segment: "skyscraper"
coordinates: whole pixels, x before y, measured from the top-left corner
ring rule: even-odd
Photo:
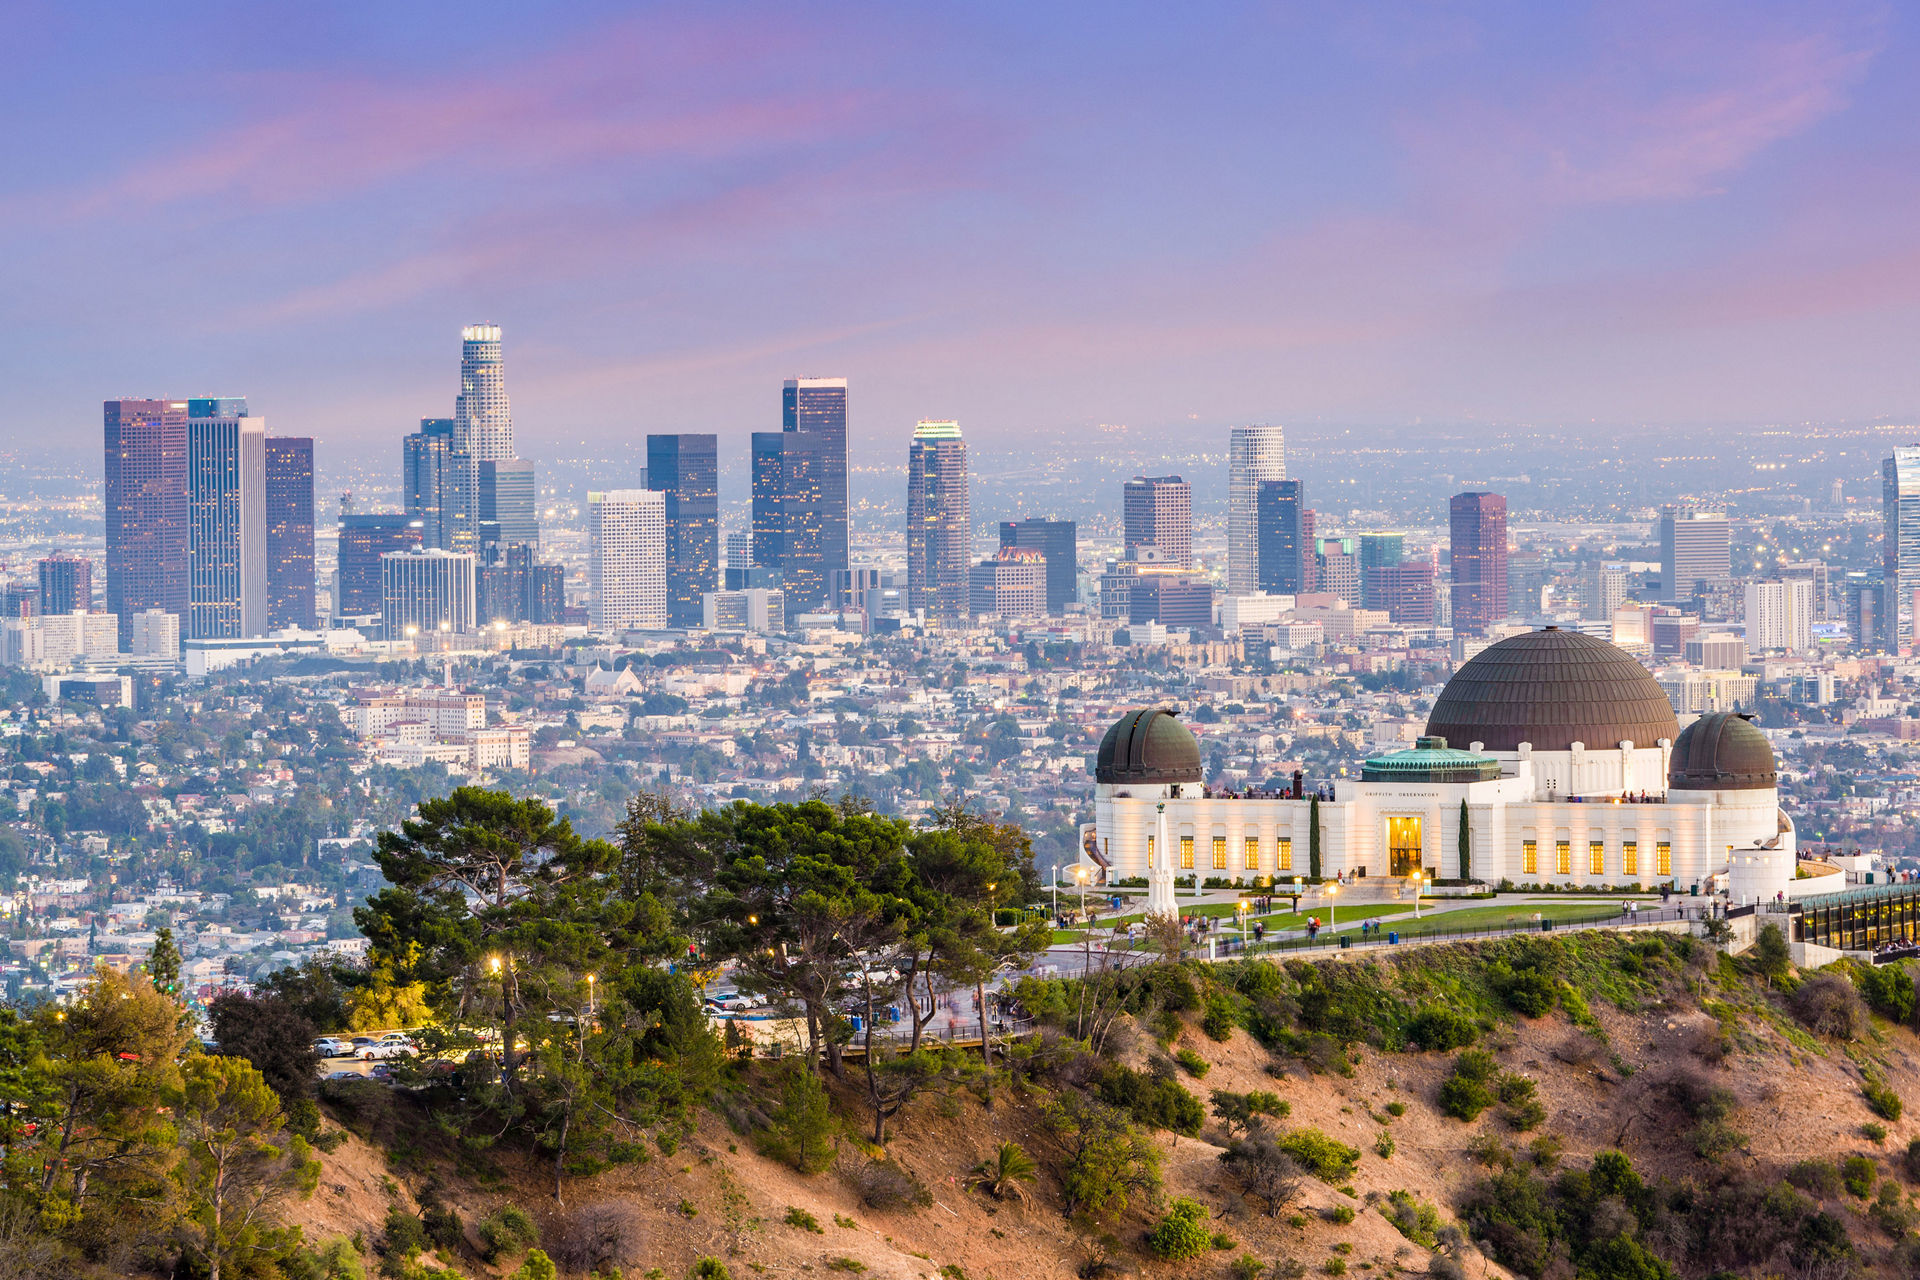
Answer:
[[[1915,594],[1920,591],[1920,444],[1896,448],[1883,465],[1883,583],[1880,603],[1882,629],[1890,641],[1886,651],[1896,652],[1913,643]]]
[[[1255,488],[1255,536],[1256,571],[1253,590],[1273,594],[1297,595],[1311,590],[1313,555],[1310,544],[1311,530],[1304,504],[1304,486],[1301,480],[1278,479],[1261,481]]]
[[[1002,546],[994,557],[970,567],[968,611],[974,615],[990,615],[1006,618],[1040,617],[1047,609],[1046,557],[1040,549]]]
[[[421,419],[419,430],[403,437],[403,499],[407,514],[420,522],[423,547],[472,551],[477,545],[475,512],[477,507],[476,474],[471,458],[458,448],[454,419]]]
[[[455,448],[469,455],[475,462],[508,460],[516,458],[510,405],[504,382],[501,330],[498,325],[484,324],[463,327],[460,387],[453,420]]]
[[[508,546],[499,561],[479,566],[476,575],[476,614],[478,623],[483,627],[499,622],[553,625],[561,623],[564,604],[564,571],[562,565],[537,563],[533,560],[533,548],[523,543]]]
[[[1664,507],[1658,524],[1662,559],[1662,600],[1683,601],[1693,598],[1699,583],[1723,584],[1731,578],[1729,526],[1724,512],[1699,510],[1683,507]]]
[[[472,553],[452,552],[440,548],[387,552],[380,557],[382,581],[381,630],[383,639],[398,640],[443,631],[455,634],[473,632],[476,624],[476,558]]]
[[[60,553],[56,553],[37,562],[38,590],[36,611],[42,616],[65,614],[92,608],[92,560]]]
[[[266,496],[267,630],[272,631],[290,627],[309,629],[316,627],[314,541],[315,527],[312,438],[268,437],[265,443]]]
[[[1599,566],[1583,574],[1582,589],[1581,618],[1591,620],[1610,620],[1628,597],[1629,577],[1626,567],[1616,564]]]
[[[187,416],[189,492],[189,607],[186,630],[189,638],[231,638],[264,635],[267,619],[266,478],[265,420],[247,416],[244,400],[221,399],[189,402],[215,416]]]
[[[1129,553],[1140,547],[1158,548],[1163,563],[1184,571],[1192,568],[1192,526],[1190,486],[1178,475],[1153,477],[1140,476],[1124,483],[1123,495],[1124,546]]]
[[[644,488],[589,493],[591,623],[597,630],[610,631],[631,629],[658,630],[668,626],[667,583],[667,537],[664,493]]]
[[[650,434],[647,438],[647,487],[663,494],[666,525],[668,621],[675,628],[697,628],[704,624],[704,595],[717,589],[719,574],[719,541],[716,434]]]
[[[476,509],[477,541],[484,555],[494,559],[502,558],[506,550],[514,546],[537,548],[539,541],[536,468],[532,460],[512,458],[483,460],[476,463]]]
[[[342,513],[338,531],[337,578],[334,596],[334,616],[349,619],[380,614],[383,588],[381,557],[389,552],[421,549],[423,534],[421,522],[405,513]]]
[[[1284,429],[1276,425],[1235,426],[1230,430],[1229,449],[1228,595],[1243,595],[1259,590],[1260,565],[1258,500],[1261,484],[1286,479]]]
[[[972,556],[972,530],[966,445],[957,422],[924,420],[917,424],[909,449],[907,507],[908,611],[944,618],[964,617],[969,607],[969,578]]]
[[[783,388],[783,431],[753,434],[753,552],[755,565],[779,570],[791,613],[817,608],[825,599],[833,572],[848,569],[847,379],[808,378],[787,380]]]
[[[1040,518],[1029,518],[1017,521],[1002,522],[999,527],[1000,547],[1034,549],[1042,552],[1046,568],[1047,614],[1058,616],[1078,600],[1077,528],[1075,522]]]
[[[1364,608],[1385,610],[1393,623],[1415,626],[1433,625],[1435,600],[1432,562],[1427,560],[1403,560],[1394,563],[1377,565],[1365,572],[1362,584]]]
[[[106,608],[119,617],[119,642],[123,650],[131,643],[132,615],[153,607],[184,617],[188,607],[188,555],[187,404],[183,401],[145,400],[109,400],[104,403],[106,566]]]
[[[1453,496],[1449,502],[1450,532],[1452,626],[1457,634],[1483,634],[1508,615],[1507,504],[1503,495],[1487,492],[1465,492]]]
[[[1810,579],[1777,579],[1747,584],[1745,591],[1745,638],[1747,650],[1752,653],[1777,651],[1808,652],[1812,650],[1814,612],[1813,585]]]

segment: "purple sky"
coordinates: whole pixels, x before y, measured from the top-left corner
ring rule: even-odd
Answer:
[[[1014,447],[1024,430],[1113,422],[1169,434],[1236,421],[1674,423],[1920,418],[1920,38],[1914,9],[1848,3],[1685,5],[745,4],[65,5],[14,0],[0,45],[0,444],[94,436],[108,395],[247,394],[275,428],[376,457],[417,417],[450,413],[462,322],[502,323],[523,453],[554,456],[583,438],[602,449],[650,430],[718,430],[732,442],[777,425],[779,379],[806,373],[850,376],[857,440],[904,442],[916,417],[955,417],[982,443]]]

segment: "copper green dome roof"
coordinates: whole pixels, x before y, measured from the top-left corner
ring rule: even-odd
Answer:
[[[1539,751],[1565,751],[1576,741],[1591,749],[1612,749],[1624,740],[1646,748],[1677,737],[1680,730],[1670,701],[1647,669],[1628,653],[1594,636],[1550,627],[1508,638],[1488,647],[1460,668],[1443,689],[1430,714],[1426,733],[1460,743],[1478,742],[1488,751],[1515,751],[1523,741]]]
[[[1500,777],[1500,763],[1492,757],[1449,747],[1446,738],[1421,737],[1413,748],[1367,759],[1362,764],[1362,782],[1460,783],[1493,780]]]
[[[1115,784],[1157,784],[1201,782],[1204,778],[1198,743],[1191,731],[1180,723],[1170,708],[1149,708],[1129,712],[1111,727],[1100,744],[1096,765],[1096,782]]]
[[[1669,773],[1669,787],[1675,790],[1731,790],[1770,789],[1778,786],[1775,758],[1769,742],[1747,717],[1733,712],[1704,715],[1686,727],[1673,744]]]

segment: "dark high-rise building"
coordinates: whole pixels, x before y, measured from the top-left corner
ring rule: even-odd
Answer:
[[[1042,552],[1046,568],[1047,614],[1058,616],[1078,599],[1077,529],[1075,522],[1040,518],[1029,518],[999,524],[1000,548],[1036,549]]]
[[[363,617],[381,613],[383,585],[381,556],[389,552],[412,550],[422,546],[423,522],[407,513],[342,513],[338,537],[338,566],[334,613],[341,617]]]
[[[1170,573],[1139,574],[1132,583],[1129,601],[1129,621],[1135,623],[1156,622],[1169,627],[1205,628],[1212,624],[1213,586],[1204,579]]]
[[[533,559],[533,549],[524,543],[508,546],[501,560],[479,567],[476,576],[477,621],[482,628],[498,622],[559,625],[564,607],[564,570],[561,565],[536,563]]]
[[[1487,492],[1465,492],[1450,498],[1450,533],[1452,626],[1456,632],[1484,634],[1496,623],[1508,617],[1507,506],[1504,496]]]
[[[531,460],[512,458],[496,460],[481,460],[475,463],[478,541],[483,554],[497,558],[507,548],[515,546],[538,547],[539,538],[536,466]]]
[[[1845,615],[1851,647],[1858,652],[1889,652],[1897,645],[1896,618],[1889,616],[1895,613],[1887,601],[1884,582],[1869,578],[1865,574],[1849,573],[1843,581]]]
[[[717,435],[684,432],[680,434],[650,434],[647,438],[647,487],[664,493],[666,513],[668,624],[676,628],[702,627],[704,595],[715,590],[719,579],[719,549]]]
[[[92,563],[89,559],[58,553],[37,561],[38,580],[37,611],[40,615],[64,614],[92,608]]]
[[[1387,611],[1392,622],[1413,626],[1431,626],[1434,621],[1434,580],[1432,562],[1423,560],[1403,560],[1397,563],[1377,566],[1366,572],[1363,582],[1363,607]]]
[[[1140,547],[1155,547],[1160,551],[1162,562],[1184,570],[1192,567],[1192,524],[1190,487],[1179,475],[1153,477],[1139,476],[1125,483],[1123,493],[1124,546],[1129,553]]]
[[[409,517],[421,522],[422,546],[466,550],[477,546],[477,470],[471,457],[458,447],[456,423],[451,419],[421,419],[419,431],[403,437],[403,503]]]
[[[189,611],[183,634],[192,638],[234,638],[264,635],[267,628],[266,468],[265,419],[249,416],[244,398],[190,400],[187,424],[189,493]]]
[[[956,421],[921,421],[916,427],[908,454],[907,531],[908,611],[943,618],[963,617],[969,610],[969,577],[972,566],[972,533],[966,444]]]
[[[847,404],[846,379],[788,379],[783,388],[783,430],[753,435],[753,555],[756,566],[779,570],[791,615],[824,604],[833,572],[848,569]]]
[[[185,618],[189,601],[189,500],[186,402],[157,400],[111,400],[104,403],[106,563],[106,609],[119,617],[119,643],[123,652],[130,647],[133,614],[156,607]]]
[[[312,438],[269,436],[266,440],[266,495],[267,625],[269,632],[290,627],[310,630],[316,627],[314,542],[315,522]]]
[[[1262,480],[1255,485],[1255,589],[1268,594],[1297,595],[1310,591],[1311,576],[1307,568],[1315,560],[1311,546],[1311,529],[1304,504],[1304,483],[1298,479]]]

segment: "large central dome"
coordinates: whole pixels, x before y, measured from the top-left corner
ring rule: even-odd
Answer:
[[[1645,667],[1626,652],[1597,637],[1550,627],[1494,643],[1461,667],[1443,689],[1432,710],[1426,732],[1463,745],[1479,741],[1489,751],[1511,752],[1524,742],[1541,751],[1565,751],[1576,741],[1591,749],[1609,749],[1630,740],[1638,747],[1653,747],[1661,739],[1674,740],[1680,733],[1672,704]]]

